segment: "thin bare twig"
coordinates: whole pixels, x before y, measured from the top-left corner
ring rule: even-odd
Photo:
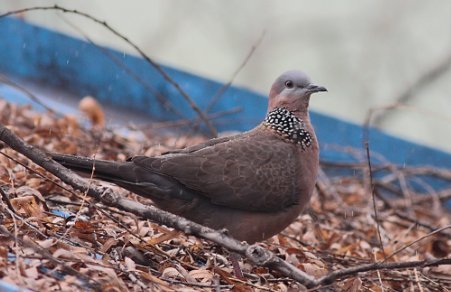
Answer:
[[[90,186],[89,183],[70,172],[48,158],[40,151],[31,146],[26,144],[6,128],[0,126],[0,139],[17,151],[32,159],[37,164],[56,175],[65,182],[80,190],[85,191],[91,196],[109,206],[113,206],[118,208],[178,229],[210,240],[230,250],[245,255],[252,263],[269,267],[309,287],[314,287],[327,285],[340,278],[362,272],[384,269],[394,269],[444,264],[449,263],[451,259],[441,259],[434,261],[421,261],[402,263],[383,263],[379,262],[371,264],[366,264],[333,272],[324,277],[317,280],[292,266],[287,263],[268,251],[258,246],[244,244],[226,236],[220,232],[215,231],[191,222],[185,219],[156,209],[150,206],[145,206],[137,202],[122,198],[117,194],[108,189]]]
[[[383,292],[385,291],[384,286],[382,281],[381,276],[380,270],[378,270],[376,271],[380,287],[381,287],[381,291]],[[374,260],[376,262],[378,261],[377,257],[377,253],[375,252],[373,252]]]
[[[45,249],[30,240],[22,239],[8,231],[3,225],[0,225],[0,233],[9,238],[13,240],[17,240],[22,246],[28,247],[32,249],[37,253],[51,262],[61,267],[62,271],[66,273],[74,276],[84,282],[90,287],[96,289],[100,289],[101,284],[95,280],[90,278],[67,265],[62,261],[54,257]]]
[[[411,246],[424,239],[442,231],[446,229],[447,229],[451,228],[451,225],[446,225],[448,226],[445,226],[427,234],[409,243],[398,249],[391,254],[385,258],[384,262],[388,260],[397,254]]]
[[[393,169],[400,170],[404,171],[406,175],[427,175],[442,179],[447,181],[451,181],[451,169],[433,167],[431,166],[423,166],[413,167],[405,165],[398,165],[390,163],[379,163],[374,165],[373,166],[373,170],[389,170]],[[367,162],[339,162],[333,161],[321,160],[320,164],[325,167],[348,168],[363,169],[367,167]]]
[[[3,205],[0,209],[0,210],[5,211],[2,209],[5,209],[10,215],[12,219],[13,217],[14,222],[17,220],[19,220],[24,224],[41,236],[43,238],[47,239],[48,237],[48,236],[41,232],[38,227],[29,222],[19,215],[17,213],[12,206],[10,207],[5,208]],[[1,191],[1,187],[0,189]]]
[[[21,271],[20,266],[21,261],[20,260],[21,256],[21,252],[22,250],[19,245],[18,230],[17,222],[13,211],[8,209],[6,209],[10,214],[12,219],[13,219],[14,230],[14,234],[10,234],[14,240],[14,247],[13,247],[15,254],[16,260],[15,258],[16,272],[16,276],[18,277],[19,281],[24,286],[24,282]]]
[[[256,50],[260,45],[263,40],[266,33],[265,29],[260,36],[252,46],[249,52],[246,56],[242,62],[238,67],[233,73],[231,77],[227,83],[220,87],[211,99],[204,112],[207,114],[220,98],[227,90],[231,85],[239,73],[246,65]]]
[[[0,155],[2,155],[20,165],[29,171],[42,178],[47,181],[48,181],[66,191],[67,191],[76,196],[79,196],[75,193],[70,189],[66,187],[54,180],[45,176],[37,171],[36,171],[30,167],[18,160],[13,157],[2,151],[0,151]]]
[[[132,129],[137,129],[141,131],[152,129],[162,129],[169,128],[186,126],[190,125],[193,126],[197,126],[201,122],[199,118],[189,120],[191,119],[182,119],[170,121],[162,122],[158,122],[150,124],[132,126],[128,126]],[[239,112],[243,109],[240,107],[233,107],[233,108],[226,110],[218,112],[213,113],[206,116],[211,120],[216,119],[235,113]]]
[[[6,75],[0,74],[0,82],[2,82],[7,85],[12,87],[22,92],[23,93],[30,99],[41,106],[45,109],[50,113],[57,114],[55,115],[61,116],[61,114],[60,114],[53,109],[47,105],[42,101],[34,94],[23,86],[18,84],[5,76]]]
[[[60,188],[70,193],[74,196],[82,200],[82,203],[68,202],[64,202],[48,198],[46,200],[55,202],[59,203],[68,204],[79,206],[80,211],[86,201],[86,194],[80,197],[77,193],[59,183],[54,180],[47,177],[33,169],[11,156],[1,151],[0,153],[9,159],[23,166],[29,171]],[[125,229],[133,236],[140,240],[141,242],[145,242],[141,237],[137,235],[126,227],[122,222],[118,221],[104,210],[105,206],[99,207],[89,201],[89,207],[94,208],[98,210],[107,216]],[[15,213],[15,211],[10,202],[8,196],[0,186],[0,194],[2,195],[2,199],[6,198],[6,203],[11,211]],[[33,229],[46,239],[46,236],[40,232],[38,228],[26,221],[21,217],[17,215],[13,215],[18,219],[24,222],[28,226]],[[68,230],[61,236],[55,236],[57,241],[66,241],[70,242],[74,244],[72,241],[64,236],[70,231]],[[170,257],[166,253],[159,249],[155,247],[152,248],[166,257]],[[106,208],[110,211],[123,214],[123,212],[107,207]],[[180,262],[184,265],[186,263]]]
[[[210,100],[207,106],[204,111],[205,114],[208,114],[211,109],[217,102],[220,98],[228,89],[232,84],[236,77],[239,73],[245,66],[261,43],[267,31],[263,31],[261,35],[253,45],[251,49],[243,61],[233,73],[231,77],[228,82],[222,85],[216,92]],[[200,121],[196,121],[198,122],[194,125],[191,133],[196,133],[199,129]]]
[[[384,269],[398,269],[439,265],[451,263],[451,259],[445,258],[434,260],[394,263],[377,262],[370,264],[366,264],[353,267],[332,272],[320,279],[316,279],[284,261],[269,251],[257,245],[250,245],[239,242],[219,232],[166,212],[159,210],[152,206],[142,204],[138,202],[123,198],[109,188],[101,188],[94,186],[90,186],[88,182],[61,166],[49,158],[42,152],[32,146],[28,145],[22,140],[16,136],[8,129],[0,125],[0,139],[15,150],[30,158],[31,160],[58,177],[63,181],[82,191],[86,191],[91,196],[109,206],[115,207],[137,215],[177,229],[189,234],[193,234],[200,237],[210,240],[230,250],[246,256],[252,263],[270,268],[276,270],[280,273],[308,287],[314,287],[327,285],[338,279],[362,272]]]
[[[87,192],[86,190],[83,194],[81,204],[75,214],[74,222],[77,222],[79,219],[81,212],[83,209],[85,205],[87,197]],[[71,232],[72,228],[74,228],[75,224],[68,227],[62,235],[62,236],[57,239],[56,243],[63,239]],[[95,159],[94,162],[88,182],[89,183],[88,188],[90,188],[93,182],[94,175],[95,169]],[[94,159],[95,158],[96,152],[94,155]]]
[[[412,84],[402,91],[399,95],[394,98],[396,104],[401,104],[406,103],[412,96],[422,88],[430,84],[436,80],[445,73],[451,68],[451,54],[449,54],[446,56],[435,65],[428,70],[424,72],[422,72]],[[379,126],[394,112],[390,110],[394,108],[388,108],[380,113],[379,115],[374,118],[373,124]]]
[[[386,206],[392,210],[393,214],[402,219],[424,228],[428,229],[431,232],[439,232],[449,238],[451,238],[451,233],[450,233],[445,230],[438,230],[441,228],[434,227],[419,220],[419,219],[411,217],[411,216],[402,212],[395,207],[390,201],[385,198],[376,190],[376,195]]]
[[[9,197],[3,189],[1,185],[0,188],[0,195],[2,200],[6,205],[12,212],[16,212],[15,211],[12,205],[10,199],[9,201]]]
[[[403,196],[402,191],[386,181],[382,178],[373,182],[375,188],[374,192],[377,198],[383,202],[386,207],[390,209],[393,214],[401,219],[414,223],[419,226],[428,229],[429,232],[435,231],[439,228],[430,225],[401,211],[399,207],[401,205],[397,201],[392,199],[390,200],[386,198],[380,193],[380,188],[396,195]],[[403,175],[409,175],[413,173],[426,174],[446,178],[448,175],[448,170],[433,169],[432,167],[420,167],[419,171],[414,170],[417,168],[404,167],[388,164],[384,164],[380,165],[372,166],[373,172],[375,168],[379,170],[386,169],[395,172],[400,171],[407,172]],[[363,171],[368,168],[368,164],[360,163],[350,163],[338,162],[322,161],[322,165],[326,167],[335,167],[360,169]],[[421,202],[430,201],[435,199],[427,194],[422,194],[412,198],[413,205]],[[446,200],[451,198],[451,192],[447,189],[446,189],[437,193],[436,196],[438,200]],[[439,233],[450,238],[451,233],[446,230],[441,230]],[[401,201],[404,205],[405,198]]]
[[[136,50],[161,76],[177,90],[188,103],[192,109],[196,112],[199,117],[204,123],[210,132],[212,136],[217,137],[217,132],[216,130],[202,111],[196,104],[193,100],[181,87],[177,82],[168,75],[164,69],[145,53],[142,49],[129,39],[118,31],[105,22],[87,13],[83,12],[73,9],[69,9],[56,5],[52,6],[40,6],[32,7],[10,11],[3,14],[0,14],[0,18],[16,14],[39,10],[45,11],[48,10],[54,10],[77,15],[82,16],[93,21],[103,26],[108,30],[118,37],[123,40]]]
[[[373,173],[371,161],[369,142],[370,137],[369,136],[369,126],[371,119],[371,109],[368,116],[368,117],[364,125],[363,143],[366,153],[369,177],[369,186],[373,204],[374,214],[376,225],[376,229],[378,237],[380,247],[383,254],[384,258],[386,257],[385,251],[381,235],[380,227],[380,223],[379,219],[377,206],[376,202],[375,187],[373,179]]]
[[[330,284],[337,280],[353,275],[360,273],[365,272],[380,270],[407,269],[409,268],[434,266],[443,265],[451,265],[451,258],[441,258],[439,259],[435,259],[418,261],[398,262],[379,262],[368,264],[361,265],[344,269],[339,270],[332,272],[318,280],[318,284],[322,286]]]
[[[232,251],[245,256],[254,264],[271,268],[309,287],[315,286],[316,282],[314,278],[278,257],[268,250],[256,244],[250,245],[246,243],[242,243],[220,232],[193,222],[186,219],[158,209],[153,206],[148,205],[144,205],[136,201],[130,200],[123,197],[116,193],[111,188],[93,186],[77,175],[49,158],[43,152],[32,146],[27,144],[2,125],[0,125],[0,140],[4,141],[9,146],[27,157],[68,184],[79,190],[88,194],[108,206],[116,207],[139,216],[182,231],[188,234],[193,234],[214,242]]]
[[[176,116],[183,117],[182,113],[179,112],[159,91],[155,89],[147,82],[140,76],[136,73],[119,58],[113,54],[106,48],[102,46],[98,45],[80,28],[58,13],[57,15],[67,24],[75,30],[87,40],[91,44],[94,46],[114,63],[123,70],[130,76],[143,86],[147,91],[156,96],[157,99],[166,110],[171,110]]]

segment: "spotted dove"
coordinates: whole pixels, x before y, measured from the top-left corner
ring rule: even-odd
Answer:
[[[277,78],[270,91],[267,117],[257,127],[247,132],[232,136],[213,139],[200,144],[154,157],[136,156],[122,162],[95,160],[95,178],[114,183],[141,196],[149,198],[160,208],[214,229],[226,229],[232,237],[252,243],[266,239],[280,232],[294,221],[309,201],[315,185],[318,167],[318,143],[309,118],[308,109],[310,94],[327,90],[323,87],[314,85],[304,73],[297,71],[288,71]],[[94,159],[57,154],[52,157],[64,166],[83,173],[91,174]]]

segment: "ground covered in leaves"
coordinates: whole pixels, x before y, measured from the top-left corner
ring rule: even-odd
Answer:
[[[97,203],[85,194],[73,190],[39,167],[1,143],[0,180],[2,202],[0,206],[0,277],[3,281],[37,291],[63,290],[68,291],[92,290],[127,291],[153,290],[158,291],[297,291],[303,288],[299,284],[268,269],[252,265],[245,260],[237,258],[244,277],[237,277],[232,258],[237,257],[220,246]],[[376,221],[366,165],[363,161],[354,165],[343,165],[328,162],[322,165],[325,170],[347,169],[349,176],[321,176],[309,209],[286,230],[261,244],[285,260],[311,275],[321,277],[332,271],[377,261],[398,262],[449,257],[451,252],[450,217],[440,202],[450,197],[451,189],[435,191],[423,181],[426,194],[419,195],[409,183],[411,176],[428,172],[444,181],[451,181],[450,170],[385,168],[386,175],[375,176],[374,181],[378,216]],[[76,118],[49,113],[39,113],[30,108],[9,104],[0,99],[0,121],[28,143],[47,151],[92,156],[101,159],[123,160],[129,156],[138,154],[153,155],[172,149],[195,144],[206,138],[198,135],[173,135],[145,132],[145,139],[133,132],[97,128],[87,129],[81,126]],[[401,268],[352,274],[321,288],[336,291],[446,291],[451,287],[451,267],[443,265],[435,267]],[[150,202],[124,190],[118,189],[126,196],[146,203]]]

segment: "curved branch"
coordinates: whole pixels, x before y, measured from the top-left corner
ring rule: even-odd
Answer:
[[[439,259],[426,260],[420,261],[398,262],[392,262],[388,263],[384,262],[380,262],[368,264],[361,265],[349,268],[339,270],[332,272],[325,276],[321,278],[317,281],[317,285],[328,285],[334,282],[339,279],[359,273],[372,271],[379,270],[384,270],[403,269],[423,267],[443,265],[451,265],[451,258],[441,258]]]
[[[4,142],[14,150],[22,154],[43,168],[74,188],[86,193],[90,196],[108,206],[114,207],[134,214],[139,216],[176,229],[214,242],[232,251],[247,257],[253,264],[260,265],[276,270],[285,276],[289,277],[308,287],[314,287],[317,282],[313,277],[298,269],[294,266],[283,260],[268,250],[255,244],[251,245],[244,242],[240,242],[226,235],[222,232],[206,227],[170,213],[160,210],[153,206],[145,205],[135,201],[124,198],[110,188],[94,186],[68,169],[63,167],[59,164],[51,159],[42,151],[32,146],[27,144],[6,127],[0,124],[0,140]]]
[[[0,18],[30,11],[41,10],[55,10],[60,11],[64,13],[75,14],[86,18],[92,20],[92,21],[101,25],[118,37],[123,40],[136,50],[152,67],[160,73],[160,75],[176,89],[188,103],[192,109],[196,112],[199,117],[205,124],[213,136],[216,137],[218,133],[206,116],[200,109],[188,94],[183,90],[179,84],[166,73],[162,67],[151,58],[147,55],[138,46],[125,36],[112,27],[107,23],[87,13],[83,12],[73,9],[69,9],[56,5],[52,6],[40,6],[27,8],[11,11],[1,14],[0,13]]]
[[[84,192],[108,206],[114,207],[153,221],[214,242],[229,250],[243,255],[255,265],[265,266],[310,288],[329,285],[340,279],[364,272],[383,270],[403,269],[451,264],[451,258],[443,258],[430,260],[403,262],[380,262],[360,265],[352,267],[334,271],[319,279],[316,279],[283,260],[268,250],[256,244],[250,245],[244,242],[240,242],[228,236],[223,233],[190,221],[186,219],[158,209],[154,207],[124,198],[109,188],[92,186],[84,179],[52,160],[42,151],[26,143],[7,128],[0,124],[0,139],[16,151],[24,155],[34,162],[76,189]]]

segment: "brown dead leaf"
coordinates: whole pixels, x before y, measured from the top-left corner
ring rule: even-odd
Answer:
[[[266,267],[255,267],[254,270],[255,273],[259,275],[263,274],[267,274],[269,273],[269,269]]]
[[[74,228],[76,228],[79,232],[87,234],[95,232],[95,228],[92,224],[91,222],[80,220],[78,220],[74,222]]]
[[[0,164],[0,181],[4,182],[5,183],[9,182],[10,176],[9,170],[3,165]]]
[[[39,218],[43,216],[43,210],[39,204],[38,204],[35,196],[31,195],[28,195],[20,197],[14,198],[10,200],[11,204],[16,212],[26,217],[34,217]]]
[[[56,243],[56,239],[54,238],[47,238],[49,239],[37,241],[38,245],[47,250],[51,247]]]
[[[353,292],[357,292],[361,291],[362,281],[360,278],[352,278],[344,281],[344,285],[342,287],[344,292],[345,291]]]
[[[171,288],[170,284],[162,280],[157,277],[153,276],[152,274],[143,272],[143,273],[140,274],[141,276],[149,281],[159,285],[159,288],[163,290],[162,291],[170,292],[175,291],[175,290]]]
[[[193,278],[199,280],[203,283],[207,282],[211,282],[213,278],[213,274],[211,271],[203,269],[199,269],[197,270],[193,270],[189,272],[189,275]]]
[[[116,239],[111,237],[112,238],[108,238],[103,244],[99,251],[102,253],[107,253],[110,249],[111,247],[115,246],[120,242]]]
[[[316,265],[309,263],[303,263],[298,266],[308,274],[317,277],[315,278],[319,278],[326,275],[328,271],[326,269],[319,267]]]
[[[136,271],[136,265],[134,261],[130,258],[129,257],[125,257],[124,260],[124,262],[127,268],[127,271],[131,272],[132,271]]]
[[[99,211],[100,205],[88,206],[79,211],[82,193],[68,192],[36,175],[34,171],[48,177],[47,172],[9,148],[2,148],[4,152],[31,167],[31,171],[0,155],[0,180],[6,187],[7,194],[18,195],[14,209],[19,208],[28,222],[15,221],[6,213],[0,214],[3,226],[17,233],[18,239],[28,237],[74,269],[101,283],[104,290],[117,291],[196,291],[215,290],[216,279],[220,278],[220,285],[232,285],[235,291],[269,290],[274,291],[303,291],[301,286],[268,268],[257,267],[245,260],[239,260],[245,277],[242,281],[235,278],[229,252],[215,244],[121,212],[114,212],[108,208]],[[381,260],[372,206],[364,171],[354,170],[355,176],[330,176],[330,184],[337,193],[332,197],[326,189],[321,195],[314,193],[309,211],[303,214],[281,234],[261,243],[280,257],[302,268],[313,276],[318,277],[330,271],[372,262],[375,256]],[[147,141],[121,133],[112,128],[97,135],[79,126],[77,117],[56,117],[52,114],[35,112],[29,107],[8,104],[0,99],[0,121],[28,142],[52,152],[67,153],[90,156],[95,152],[98,159],[122,160],[137,153],[158,154],[164,151],[195,144],[206,139],[205,137],[165,132],[151,131],[152,138]],[[62,278],[52,276],[48,271],[59,272],[59,267],[44,259],[31,248],[18,245],[20,252],[17,262],[13,259],[17,242],[0,236],[0,277],[25,289],[41,291],[78,291],[84,288],[77,277],[66,275]],[[392,209],[378,202],[380,226],[385,244],[385,251],[389,254],[431,231],[397,216]],[[438,234],[427,238],[391,258],[390,262],[401,262],[448,256],[450,243],[446,236]],[[450,216],[427,201],[410,206],[401,198],[393,201],[399,211],[411,214],[420,222],[436,227],[450,225]],[[336,281],[332,289],[338,291],[381,290],[377,272],[367,272]],[[381,274],[385,291],[408,291],[419,288],[412,283],[413,270],[384,270]],[[451,275],[447,266],[418,269],[418,275],[424,291],[436,291]],[[66,219],[40,211],[48,204],[51,210],[56,210],[69,214],[81,214],[68,234],[62,240],[57,237],[67,230]],[[149,200],[114,187],[129,198],[149,205]],[[398,169],[396,173],[388,174],[383,180],[396,179],[405,169]],[[97,111],[91,119],[93,127],[100,119]],[[31,222],[47,239],[30,227]],[[198,287],[198,284],[212,285],[212,288]],[[34,213],[43,213],[42,217],[35,217]],[[41,266],[49,269],[45,273]]]
[[[218,274],[221,278],[223,280],[228,284],[230,285],[234,285],[236,283],[230,279],[234,278],[233,277],[233,275],[225,270],[218,267],[215,267],[214,270],[214,272]]]
[[[0,261],[5,261],[7,260],[8,252],[8,248],[5,246],[0,245]]]
[[[94,128],[104,128],[105,124],[105,121],[104,112],[101,106],[97,101],[96,99],[90,96],[85,96],[79,103],[79,108],[90,120]]]
[[[178,235],[180,234],[180,232],[176,230],[169,231],[168,229],[168,232],[161,235],[155,238],[155,237],[148,240],[147,241],[148,244],[153,245],[158,244],[165,241],[172,239]]]
[[[182,278],[183,280],[183,276],[176,268],[172,267],[168,267],[163,270],[162,275],[165,278]]]

